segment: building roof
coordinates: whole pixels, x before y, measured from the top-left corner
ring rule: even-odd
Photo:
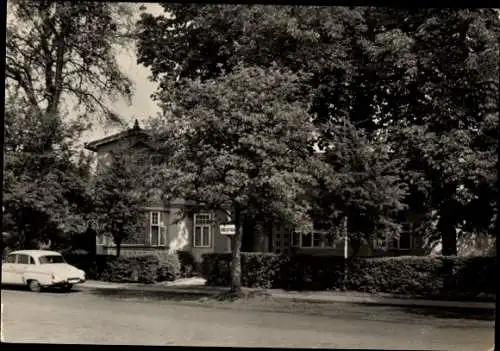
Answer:
[[[150,137],[149,133],[145,130],[139,127],[138,121],[136,120],[133,127],[124,131],[93,141],[84,144],[85,149],[96,152],[99,148],[108,144],[133,136],[141,136]]]

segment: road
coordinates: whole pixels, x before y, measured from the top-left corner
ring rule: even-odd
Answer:
[[[478,321],[424,317],[417,318],[387,307],[371,308],[368,313],[366,306],[338,304],[333,307],[336,312],[329,315],[285,312],[266,312],[235,308],[221,308],[200,304],[186,304],[131,295],[106,295],[84,290],[66,294],[53,292],[33,293],[27,291],[2,289],[3,319],[2,323],[3,341],[11,342],[153,345],[215,346],[250,347],[291,347],[399,349],[474,350],[488,350],[493,343],[494,332],[493,321]]]

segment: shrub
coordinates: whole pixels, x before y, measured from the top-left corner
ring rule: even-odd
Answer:
[[[113,282],[129,282],[152,283],[157,282],[158,270],[160,266],[160,261],[158,257],[153,255],[145,255],[147,256],[127,257],[121,257],[107,262],[106,267],[101,275],[101,279]]]
[[[149,255],[145,256],[130,257],[132,265],[137,271],[137,282],[142,283],[150,284],[156,282],[158,278],[158,272],[161,265],[160,259],[156,256]]]
[[[269,253],[245,253],[242,257],[242,285],[254,288],[274,288],[279,286],[279,282],[282,275],[281,271],[287,261],[287,257],[286,256]]]
[[[278,287],[281,276],[281,270],[288,258],[286,256],[269,253],[241,253],[242,267],[242,285],[247,287],[258,288],[274,288]],[[225,286],[230,284],[230,271],[231,253],[225,253],[223,254],[207,254],[203,255],[202,270],[203,277],[207,280],[206,284],[214,286]]]
[[[230,281],[230,268],[231,254],[227,253],[212,253],[208,254],[204,254],[202,260],[202,275],[205,280],[206,278],[206,285],[215,286],[225,286],[229,285]]]
[[[169,253],[167,252],[163,255],[159,256],[159,266],[157,272],[157,276],[156,281],[174,281],[180,276],[181,272],[181,263],[177,254],[175,253]]]
[[[241,259],[242,267],[242,286],[256,288],[279,288],[295,290],[324,290],[345,287],[350,290],[374,293],[380,292],[410,296],[431,297],[476,297],[482,294],[495,294],[496,270],[496,257],[442,257],[408,256],[373,258],[357,258],[350,262],[347,268],[347,276],[344,281],[344,261],[342,257],[302,255],[287,256],[265,253],[242,253]],[[207,281],[207,285],[226,286],[230,284],[230,270],[231,254],[207,254],[203,256],[203,276]]]
[[[72,252],[64,255],[66,262],[76,267],[85,271],[87,279],[99,279],[106,266],[108,262],[116,258],[116,256],[104,255],[81,254],[78,252]]]
[[[441,257],[401,256],[397,257],[358,259],[349,267],[348,276],[346,287],[351,290],[388,293],[415,296],[440,297],[473,297],[483,293],[491,294],[495,293],[495,281],[496,259],[492,257]]]
[[[354,260],[348,267],[347,279],[345,285],[346,289],[374,293],[379,292],[408,295],[417,295],[428,294],[433,295],[438,294],[442,287],[439,269],[435,259],[430,257],[422,257],[400,256],[398,257],[372,258]]]
[[[344,258],[336,256],[317,256],[301,254],[301,255],[292,255],[282,271],[282,275],[280,285],[281,288],[293,290],[324,290],[341,287],[342,283],[344,267]]]
[[[200,271],[200,268],[194,257],[191,252],[187,251],[183,251],[179,250],[180,251],[177,251],[178,258],[180,262],[181,267],[180,272],[181,272],[181,276],[185,278],[188,278],[193,276]]]

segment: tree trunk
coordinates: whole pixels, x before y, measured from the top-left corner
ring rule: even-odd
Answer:
[[[121,249],[121,241],[118,241],[114,244],[116,244],[116,257],[118,258],[120,257]]]
[[[256,221],[251,221],[247,219],[246,219],[244,223],[242,223],[243,229],[243,233],[241,250],[244,252],[249,252],[253,251],[255,231],[256,231],[255,222]]]
[[[241,249],[243,233],[242,218],[240,210],[238,205],[235,205],[235,225],[236,233],[232,236],[231,243],[232,260],[231,263],[231,283],[230,292],[238,294],[242,293],[241,274]]]
[[[456,231],[454,226],[446,223],[439,227],[440,229],[442,241],[442,256],[457,256],[457,242]]]

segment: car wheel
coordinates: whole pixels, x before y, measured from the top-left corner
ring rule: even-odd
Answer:
[[[36,280],[30,280],[28,283],[29,290],[33,292],[40,292],[42,287],[41,287],[40,283]]]
[[[71,291],[73,286],[72,284],[70,284],[63,286],[62,289],[64,292],[69,292]]]

